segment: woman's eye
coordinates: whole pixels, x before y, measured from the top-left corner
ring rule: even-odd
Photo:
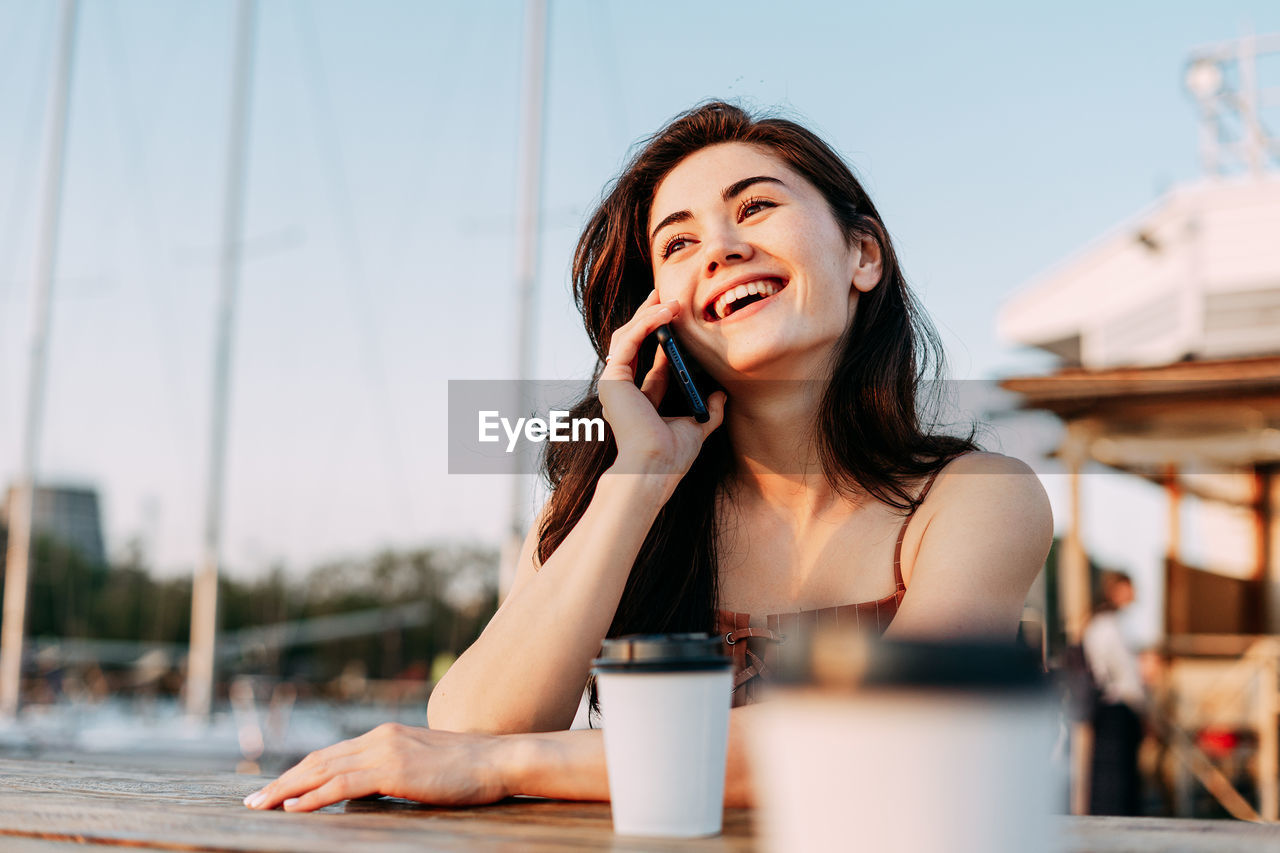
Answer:
[[[753,198],[744,202],[739,211],[740,218],[746,218],[756,214],[762,210],[775,206],[773,202],[765,199]]]
[[[670,256],[673,252],[677,251],[689,242],[689,238],[685,236],[677,235],[666,242],[663,248],[661,255],[664,259]]]

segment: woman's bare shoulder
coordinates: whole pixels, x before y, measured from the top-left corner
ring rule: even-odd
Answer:
[[[988,542],[1025,538],[1035,542],[1052,535],[1052,516],[1048,497],[1036,473],[1024,461],[998,453],[975,451],[956,457],[941,469],[918,512],[917,543],[933,533],[933,539],[955,536],[962,528],[972,532],[983,531],[982,538]]]
[[[1034,471],[1023,461],[1013,457],[998,453],[986,451],[972,451],[956,457],[945,465],[939,476],[948,475],[953,477],[965,474],[1023,474],[1035,477]]]
[[[1047,498],[1039,478],[1028,464],[1019,459],[994,452],[974,451],[959,456],[947,463],[940,471],[922,508],[936,512],[943,508],[968,504],[973,501],[1002,497],[1001,503],[1006,505],[1009,499],[1031,499],[1038,504],[1043,497],[1047,507]]]
[[[1053,521],[1047,494],[1033,470],[1022,461],[997,453],[975,452],[958,457],[943,468],[920,511],[923,518],[902,613],[894,621],[900,632],[1005,632],[1014,629],[1028,588],[1043,564],[1052,537]]]

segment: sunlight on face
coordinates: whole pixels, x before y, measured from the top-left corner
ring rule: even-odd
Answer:
[[[736,142],[706,147],[686,158],[658,185],[647,226],[655,283],[662,300],[679,299],[682,310],[673,325],[692,355],[726,385],[742,378],[817,378],[825,376],[834,347],[852,319],[860,290],[870,290],[879,278],[879,254],[858,241],[850,244],[819,190],[768,150]]]

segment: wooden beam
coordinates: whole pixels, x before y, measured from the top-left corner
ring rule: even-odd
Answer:
[[[1180,497],[1193,497],[1202,502],[1219,504],[1223,506],[1252,511],[1257,508],[1257,502],[1251,498],[1247,500],[1233,500],[1221,494],[1200,487],[1184,479],[1180,479],[1178,486]],[[1111,468],[1145,480],[1153,484],[1163,487],[1167,484],[1168,465],[1158,472],[1129,466],[1107,464]]]

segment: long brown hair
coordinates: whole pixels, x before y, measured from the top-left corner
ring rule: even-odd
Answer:
[[[575,300],[600,361],[587,394],[573,408],[572,417],[603,417],[596,387],[612,333],[632,316],[655,285],[645,233],[656,187],[684,158],[709,145],[732,142],[754,145],[779,158],[820,191],[849,240],[873,238],[882,250],[882,277],[877,287],[860,296],[855,317],[839,344],[831,378],[821,399],[817,448],[825,477],[836,490],[850,497],[866,494],[905,513],[917,505],[911,486],[959,454],[977,448],[972,429],[966,438],[933,433],[920,408],[943,364],[942,344],[907,287],[890,238],[873,204],[844,161],[814,133],[793,121],[774,117],[756,118],[737,106],[715,100],[688,110],[643,142],[590,217],[577,245],[571,274]],[[694,463],[656,519],[635,560],[607,636],[637,633],[715,630],[718,593],[716,504],[721,484],[732,470],[733,454],[724,428],[709,436]],[[539,531],[538,560],[544,563],[578,522],[592,498],[598,479],[616,458],[617,447],[608,429],[605,442],[546,443],[543,464],[552,495]],[[640,357],[637,381],[648,371],[655,348],[651,341]],[[678,389],[673,388],[660,410],[678,412]],[[589,685],[591,709],[598,709],[594,682]],[[703,373],[701,386],[718,387]]]

